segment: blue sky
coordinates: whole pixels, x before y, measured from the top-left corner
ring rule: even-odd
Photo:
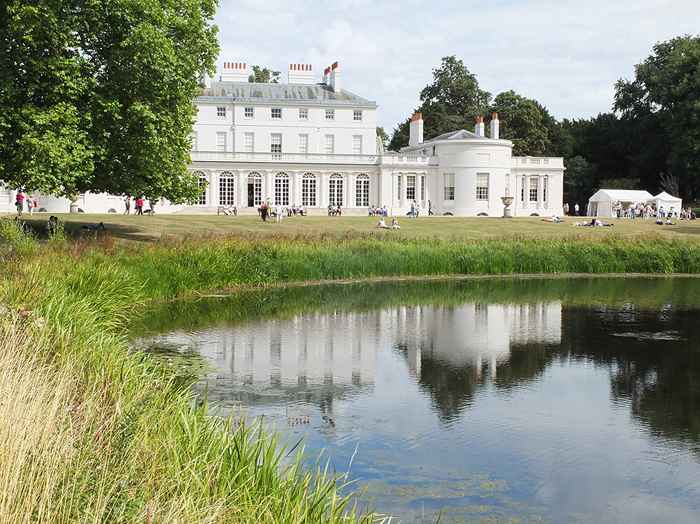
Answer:
[[[365,0],[221,0],[216,20],[219,26],[221,50],[220,61],[239,61],[270,66],[282,71],[285,82],[288,63],[312,63],[319,80],[324,66],[336,60],[340,61],[345,88],[379,103],[379,123],[390,131],[418,105],[418,93],[432,78],[431,72],[443,56],[456,54],[477,77],[482,88],[494,94],[510,89],[541,102],[558,118],[587,117],[610,110],[614,83],[619,77],[632,77],[634,65],[648,56],[654,43],[679,35],[700,33],[700,0],[496,0],[474,1],[433,0],[429,2]]]

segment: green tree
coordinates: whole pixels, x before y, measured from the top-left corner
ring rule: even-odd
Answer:
[[[386,132],[383,127],[379,126],[377,127],[376,128],[376,133],[377,137],[380,141],[384,149],[387,149],[390,141],[388,134]]]
[[[668,138],[668,167],[672,175],[678,178],[679,188],[684,198],[696,198],[700,193],[700,179],[697,175],[700,171],[700,118],[700,37],[684,36],[654,45],[652,55],[635,67],[635,78],[630,81],[621,79],[616,83],[614,109],[622,114],[623,118],[635,122],[646,122],[646,127],[658,131],[646,136],[651,140],[662,140],[665,134]]]
[[[525,155],[538,156],[552,153],[552,141],[550,135],[550,128],[556,123],[546,109],[534,100],[523,97],[511,90],[496,95],[490,110],[499,113],[500,127],[500,137],[513,141],[513,156],[520,156]]]
[[[275,71],[265,67],[255,65],[251,67],[253,72],[252,72],[249,77],[248,81],[252,83],[279,83],[280,73],[279,71]]]
[[[46,0],[33,2],[7,0],[0,5],[0,177],[7,185],[69,196],[81,192],[142,193],[154,198],[165,197],[176,203],[197,196],[197,181],[188,171],[191,131],[195,115],[193,100],[200,90],[198,78],[213,71],[217,53],[216,28],[212,23],[216,6],[216,0],[139,0]]]
[[[595,178],[596,166],[591,164],[584,158],[580,156],[576,156],[565,161],[566,171],[564,178],[564,202],[568,202],[571,210],[577,202],[584,210],[588,200],[594,191],[597,182]]]
[[[479,88],[477,79],[466,67],[462,61],[454,56],[443,57],[440,67],[433,70],[433,82],[425,87],[420,94],[421,106],[416,110],[422,112],[424,121],[424,138],[427,140],[444,133],[465,128],[472,128],[476,116],[483,115],[489,106],[491,95],[487,92]],[[392,151],[408,145],[410,117],[395,128],[389,147]]]

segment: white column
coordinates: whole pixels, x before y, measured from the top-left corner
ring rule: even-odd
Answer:
[[[239,209],[243,208],[247,204],[244,193],[246,178],[246,172],[239,170],[235,171],[236,181],[236,205]]]
[[[264,193],[262,196],[262,200],[265,201],[270,200],[270,202],[274,204],[273,193],[273,173],[268,170],[264,172]]]
[[[329,204],[328,187],[329,175],[326,173],[320,173],[318,177],[319,184],[317,188],[318,192],[319,206],[322,208],[327,208]]]
[[[347,200],[347,207],[355,207],[355,181],[357,174],[355,173],[350,173],[346,175],[348,183]]]
[[[210,171],[208,178],[209,182],[208,191],[208,207],[214,207],[218,205],[218,171]]]

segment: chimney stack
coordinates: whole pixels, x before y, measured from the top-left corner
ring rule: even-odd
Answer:
[[[484,137],[485,133],[485,126],[483,120],[483,116],[477,116],[476,119],[475,130],[474,132],[477,137]]]
[[[498,140],[499,138],[499,118],[497,112],[493,112],[491,116],[490,129],[490,138]]]
[[[250,71],[247,63],[235,62],[224,62],[222,73],[220,77],[220,81],[241,82],[247,82],[250,75]]]
[[[340,71],[338,62],[336,60],[330,67],[331,70],[330,75],[330,86],[334,92],[339,92],[341,89]]]
[[[422,113],[416,111],[411,118],[409,132],[409,146],[415,146],[423,143],[423,124]]]
[[[297,63],[293,64],[289,64],[288,73],[288,84],[312,84],[314,83],[312,67],[310,64],[302,64]]]

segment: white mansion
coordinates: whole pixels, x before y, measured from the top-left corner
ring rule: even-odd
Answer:
[[[346,90],[338,62],[325,69],[322,82],[315,83],[312,68],[309,64],[289,64],[287,83],[274,84],[248,83],[250,69],[246,63],[225,62],[219,81],[209,81],[196,101],[198,112],[192,135],[191,169],[201,180],[202,192],[196,205],[171,205],[166,202],[158,202],[157,212],[216,212],[219,206],[237,206],[240,212],[254,212],[264,199],[283,206],[302,205],[311,213],[324,213],[328,206],[341,206],[346,214],[366,214],[369,206],[386,206],[390,214],[405,214],[414,202],[426,213],[429,208],[436,214],[503,216],[502,196],[515,198],[511,208],[513,216],[562,215],[563,158],[512,157],[512,142],[499,138],[498,115],[492,115],[489,137],[485,133],[483,117],[478,117],[474,132],[459,129],[424,142],[422,116],[416,112],[410,124],[410,144],[399,153],[385,152],[376,134],[377,104]],[[123,212],[122,197],[87,194],[79,196],[76,208],[86,212]],[[37,195],[39,209],[51,212],[68,212],[70,204],[66,199]],[[0,211],[14,209],[14,191],[0,188]]]

